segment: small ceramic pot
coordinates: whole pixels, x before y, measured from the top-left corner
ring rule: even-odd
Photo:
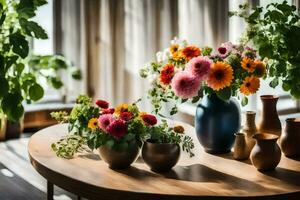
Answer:
[[[296,157],[300,156],[300,118],[289,118],[287,119],[286,120],[286,125],[285,130],[282,135],[280,141],[282,152],[288,157]]]
[[[249,158],[249,155],[250,153],[247,146],[246,139],[246,135],[242,133],[236,133],[235,136],[236,136],[234,146],[234,151],[233,155],[234,159],[239,160],[244,160]]]
[[[6,138],[6,133],[7,119],[5,115],[0,114],[0,141],[4,141]]]
[[[262,103],[262,115],[260,123],[258,127],[258,132],[263,133],[267,133],[274,134],[280,136],[281,134],[282,129],[280,120],[278,115],[276,106],[279,98],[278,96],[270,95],[263,95],[261,96],[260,96]]]
[[[101,159],[103,159],[109,166],[109,168],[114,169],[123,169],[127,168],[134,162],[135,162],[139,155],[140,151],[140,150],[139,146],[135,143],[130,143],[126,149],[117,149],[111,148],[104,146],[99,147],[99,152]]]
[[[260,134],[256,134],[252,137],[257,140],[255,145],[251,152],[250,158],[253,165],[260,171],[265,171],[274,170],[279,163],[281,158],[281,151],[276,141],[280,137],[278,136],[273,134],[261,133]]]
[[[159,143],[154,143],[154,141],[148,140],[144,143],[142,150],[142,157],[145,163],[149,166],[152,171],[157,172],[165,172],[170,170],[175,166],[179,159],[180,155],[180,146],[177,144],[162,143],[158,144]]]

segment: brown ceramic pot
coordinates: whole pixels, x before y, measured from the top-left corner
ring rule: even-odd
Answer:
[[[280,137],[278,136],[273,134],[261,133],[260,134],[256,134],[253,136],[256,141],[256,143],[254,147],[251,152],[250,158],[252,163],[258,170],[263,171],[267,171],[275,169],[278,164],[279,164],[281,157],[281,151],[276,141]]]
[[[280,142],[282,151],[287,157],[296,157],[300,156],[300,118],[290,118],[286,119],[286,125],[285,130],[282,135],[281,138]]]
[[[179,159],[180,155],[180,147],[178,144],[162,143],[155,143],[154,141],[148,140],[144,143],[142,150],[142,157],[145,163],[149,166],[152,171],[159,172],[165,172],[170,170],[175,166]]]
[[[0,141],[4,141],[6,138],[6,133],[7,119],[5,115],[0,114]]]
[[[279,119],[276,106],[279,98],[278,96],[270,95],[264,95],[260,96],[262,103],[262,116],[261,121],[258,127],[258,132],[263,133],[267,133],[274,134],[280,136],[281,134],[282,129],[281,127],[281,123]]]
[[[111,148],[104,146],[99,147],[99,152],[100,156],[109,166],[109,168],[114,169],[123,169],[127,168],[134,162],[135,162],[139,155],[140,151],[140,150],[139,146],[135,143],[130,143],[126,149],[117,149]]]
[[[246,134],[246,141],[249,154],[250,154],[251,151],[255,144],[255,139],[253,137],[257,132],[256,123],[255,125],[255,120],[256,112],[252,111],[247,111],[245,114],[246,119],[243,127],[242,132]]]
[[[249,153],[250,155],[247,145],[246,138],[247,136],[243,133],[236,133],[235,136],[234,151],[233,155],[234,159],[239,160],[244,160],[249,158]]]

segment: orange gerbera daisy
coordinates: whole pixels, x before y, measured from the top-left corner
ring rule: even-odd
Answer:
[[[254,61],[255,66],[255,70],[254,72],[257,77],[263,77],[266,73],[266,67],[264,63],[260,61],[256,60],[257,61]]]
[[[172,54],[178,51],[179,47],[179,45],[178,44],[174,44],[170,46],[170,51]]]
[[[187,61],[191,60],[194,57],[196,57],[201,55],[201,51],[198,47],[194,46],[186,46],[188,47],[183,48],[181,52],[184,57],[185,57]]]
[[[219,62],[214,63],[211,69],[207,82],[208,86],[212,88],[213,90],[218,91],[226,87],[230,86],[231,83],[233,79],[233,71],[232,67],[228,64],[227,63],[218,61]]]
[[[255,69],[255,64],[253,60],[249,58],[245,57],[244,57],[241,62],[242,68],[243,68],[249,72],[249,73],[253,73]]]
[[[250,76],[249,78],[249,76],[244,79],[243,83],[240,88],[240,92],[244,94],[244,95],[248,95],[256,93],[260,86],[260,82],[259,78],[258,78],[254,76]]]
[[[161,72],[160,73],[160,82],[165,85],[169,85],[171,82],[174,75],[174,66],[171,64],[166,64],[163,68]]]

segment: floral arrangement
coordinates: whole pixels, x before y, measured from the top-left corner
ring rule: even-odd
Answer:
[[[159,113],[162,107],[162,102],[173,102],[174,105],[170,112],[171,116],[177,112],[177,104],[185,102],[189,100],[195,104],[204,95],[216,95],[221,99],[226,101],[232,96],[237,96],[242,99],[242,105],[246,105],[248,102],[247,96],[251,94],[256,93],[260,86],[260,78],[265,77],[267,69],[265,63],[258,58],[255,50],[247,46],[238,45],[234,45],[230,42],[224,43],[215,50],[209,47],[205,47],[201,48],[187,43],[186,41],[175,38],[171,42],[171,46],[166,49],[162,52],[158,52],[156,56],[156,60],[146,65],[140,72],[141,78],[149,78],[151,85],[148,95],[154,108],[155,113]]]
[[[109,103],[103,100],[97,100],[94,105],[90,97],[83,95],[78,97],[77,102],[70,114],[63,112],[55,112],[51,114],[53,118],[62,123],[69,123],[69,130],[70,134],[66,136],[57,142],[52,144],[52,149],[56,152],[57,156],[65,158],[72,158],[76,152],[87,150],[87,147],[92,150],[104,146],[120,150],[126,149],[128,145],[135,141],[140,147],[144,141],[152,137],[153,133],[159,133],[163,139],[159,140],[159,142],[170,142],[183,143],[182,148],[189,153],[193,147],[192,140],[187,136],[178,135],[179,133],[176,129],[170,128],[164,120],[162,124],[158,124],[158,120],[154,115],[139,111],[137,104],[140,100],[137,101],[131,104],[124,103],[114,108],[109,107]]]

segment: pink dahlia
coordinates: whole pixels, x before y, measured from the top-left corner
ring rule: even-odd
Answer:
[[[186,71],[180,71],[176,73],[172,80],[171,86],[176,95],[184,99],[191,98],[197,95],[201,85],[201,80],[190,73]]]
[[[107,128],[107,132],[114,137],[114,138],[119,139],[125,135],[127,131],[127,126],[124,121],[120,119],[117,119],[113,121]]]
[[[107,127],[114,121],[113,115],[111,114],[102,114],[104,115],[100,115],[98,119],[99,129],[100,127],[103,131],[107,131]]]
[[[202,80],[204,80],[207,78],[211,68],[211,66],[213,62],[206,56],[198,56],[200,57],[196,57],[190,60],[187,64],[186,70],[192,74],[194,76]]]

